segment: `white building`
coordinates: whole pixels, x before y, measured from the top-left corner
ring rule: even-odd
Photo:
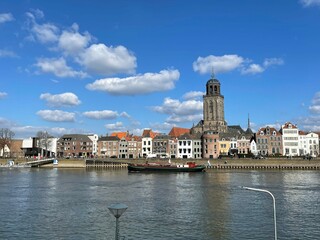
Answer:
[[[92,155],[94,156],[96,155],[98,151],[98,146],[97,148],[98,144],[98,135],[96,134],[90,134],[92,135],[88,135],[88,136],[92,142]]]
[[[5,157],[10,156],[10,147],[9,149],[8,145],[6,145],[1,149],[0,150],[0,157]]]
[[[299,132],[298,127],[289,122],[288,122],[283,125],[282,126],[280,131],[282,135],[283,149],[283,155],[286,156],[299,156]]]
[[[257,145],[253,137],[250,141],[250,150],[253,155],[258,155]]]
[[[312,156],[318,156],[319,154],[319,135],[311,132],[306,135],[307,145],[307,154],[311,155]]]
[[[141,145],[142,150],[141,155],[144,157],[146,157],[153,153],[153,149],[152,147],[153,143],[152,139],[153,141],[154,134],[151,129],[144,129],[142,136],[142,147]]]
[[[192,148],[193,148],[192,139],[189,134],[184,134],[178,138],[177,151],[177,158],[191,158],[193,157],[193,153]]]

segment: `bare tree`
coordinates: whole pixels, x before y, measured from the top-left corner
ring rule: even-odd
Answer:
[[[38,147],[41,148],[41,156],[43,156],[43,150],[45,150],[45,154],[47,157],[49,147],[51,146],[52,142],[52,136],[46,131],[41,131],[37,132],[37,137],[39,142],[38,143]]]
[[[14,132],[7,128],[1,128],[0,131],[0,149],[3,151],[3,156],[7,155],[5,153],[5,149],[6,145],[10,150],[12,139],[14,136],[15,135]]]

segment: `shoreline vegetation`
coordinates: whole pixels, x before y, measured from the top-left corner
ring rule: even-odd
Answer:
[[[320,170],[320,158],[316,158],[309,160],[298,158],[286,159],[288,158],[272,158],[262,159],[240,158],[224,158],[222,159],[171,159],[171,163],[175,163],[179,164],[188,162],[193,161],[200,165],[205,165],[210,167],[208,168],[220,168],[224,169],[229,168],[252,168],[255,166],[260,166],[257,168],[281,168],[285,169],[291,166],[295,168],[292,169],[313,169]],[[59,163],[57,165],[49,164],[41,166],[41,168],[86,168],[86,163],[85,159],[58,159]],[[151,162],[167,163],[169,159],[125,159],[103,158],[98,158],[94,161],[101,161],[113,163],[117,166],[117,164],[126,163],[145,163],[146,161]],[[16,166],[31,160],[22,158],[23,159],[0,159],[0,165],[6,165],[8,162],[8,160],[14,160]]]

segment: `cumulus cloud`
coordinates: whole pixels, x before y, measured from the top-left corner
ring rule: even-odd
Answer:
[[[198,57],[198,59],[194,62],[193,63],[193,68],[195,72],[199,72],[201,74],[211,73],[213,69],[215,73],[219,73],[228,72],[240,67],[243,62],[245,61],[241,56],[235,55],[228,55],[218,56],[210,55],[206,57]]]
[[[58,42],[58,46],[65,54],[73,56],[76,56],[82,52],[88,45],[92,38],[90,34],[88,33],[81,34],[78,32],[79,28],[78,24],[73,24],[71,30],[66,31],[68,30],[63,31],[59,38]]]
[[[202,112],[202,109],[203,105],[202,101],[193,100],[189,100],[181,102],[179,100],[170,98],[165,98],[163,103],[162,106],[158,106],[152,107],[152,108],[155,112],[172,115],[170,114],[181,115],[192,115],[196,113]]]
[[[54,107],[73,106],[79,105],[81,102],[75,94],[70,92],[65,92],[67,93],[57,94],[53,95],[49,93],[45,93],[40,95],[40,99],[47,101],[47,104],[50,106]]]
[[[40,58],[34,66],[38,67],[41,72],[46,73],[51,73],[58,77],[62,78],[65,77],[75,77],[84,78],[89,76],[85,73],[85,72],[73,70],[71,67],[67,66],[67,64],[64,58],[62,57],[61,57],[57,59],[55,58]]]
[[[261,73],[266,70],[258,64],[250,64],[247,68],[243,68],[241,71],[242,74],[252,74]]]
[[[300,0],[300,3],[305,7],[320,6],[320,0]]]
[[[126,130],[125,127],[124,127],[122,122],[115,122],[117,123],[107,124],[106,123],[105,128],[110,131],[124,131]]]
[[[188,92],[183,95],[183,99],[187,100],[194,99],[198,99],[203,97],[204,94],[205,96],[205,92],[197,91],[192,91]]]
[[[312,104],[313,105],[309,106],[309,110],[313,113],[316,114],[320,114],[320,92],[317,92],[313,98],[311,102]]]
[[[232,55],[228,55],[218,56],[210,55],[206,57],[199,57],[193,64],[193,68],[195,72],[199,72],[201,74],[207,74],[212,72],[216,73],[231,72],[229,71],[239,70],[243,74],[255,74],[264,72],[268,68],[273,65],[281,65],[285,62],[279,58],[266,58],[262,64],[251,63],[253,62],[251,60],[234,54]]]
[[[194,115],[183,116],[177,115],[173,115],[167,118],[166,121],[169,123],[175,123],[192,122],[197,122],[201,120],[203,115],[201,114],[196,114]]]
[[[182,102],[176,99],[169,98],[165,98],[163,104],[160,106],[154,106],[150,109],[156,112],[169,115],[169,116],[166,121],[170,123],[176,122],[174,123],[189,122],[198,121],[202,119],[202,115],[203,105],[202,101],[196,100],[190,100],[182,101]]]
[[[60,29],[56,26],[54,24],[50,23],[39,24],[36,20],[44,17],[44,15],[42,11],[38,9],[35,10],[31,9],[30,11],[26,13],[27,18],[28,16],[28,20],[27,24],[29,28],[30,35],[27,39],[34,41],[38,41],[43,44],[48,43],[54,43],[58,41],[58,38],[60,33]]]
[[[165,91],[173,89],[175,85],[174,83],[179,79],[180,74],[178,70],[163,70],[158,73],[147,73],[140,75],[124,78],[107,78],[98,80],[86,86],[87,89],[92,90],[104,91],[110,94],[115,95],[131,95],[146,94],[150,93],[155,92]]]
[[[130,118],[131,120],[131,117],[128,113],[124,112],[123,112],[119,115],[122,117],[126,118]]]
[[[0,13],[0,24],[8,22],[15,20],[14,19],[13,15],[10,13]]]
[[[5,92],[0,92],[0,99],[1,99],[5,98],[8,94]]]
[[[320,115],[316,115],[318,116],[311,116],[300,118],[297,121],[299,128],[303,129],[307,131],[320,131]]]
[[[118,117],[119,116],[118,112],[109,110],[104,110],[100,111],[87,111],[82,114],[88,118],[97,119],[114,119]]]
[[[78,58],[78,62],[86,68],[89,72],[106,75],[111,75],[121,73],[131,74],[135,73],[135,68],[137,67],[136,58],[133,54],[128,51],[128,49],[123,46],[109,47],[104,44],[94,44],[89,47],[82,52]]]
[[[43,71],[43,61],[44,59],[36,64],[42,71],[52,73],[60,77],[85,77],[89,75],[86,72],[93,74],[107,75],[122,74],[135,74],[135,70],[137,66],[137,61],[135,55],[124,46],[108,46],[103,43],[93,44],[90,42],[95,39],[89,32],[80,33],[78,24],[74,23],[70,28],[64,30],[59,28],[54,24],[49,22],[41,23],[39,19],[44,18],[43,12],[39,10],[31,10],[26,13],[28,19],[26,26],[30,34],[27,39],[44,44],[49,45],[48,49],[58,54],[62,54],[66,59],[60,57],[54,58],[54,60],[49,61],[49,64],[54,63],[59,65],[61,71],[57,71],[57,66],[52,70]],[[66,60],[71,60],[84,70],[78,72],[73,70],[67,66]]]
[[[59,110],[41,110],[37,112],[37,115],[41,117],[43,120],[53,122],[74,122],[75,120],[75,113],[68,112]]]

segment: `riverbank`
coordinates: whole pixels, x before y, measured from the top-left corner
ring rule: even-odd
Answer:
[[[263,169],[277,168],[282,169],[320,169],[320,159],[318,158],[310,160],[298,159],[275,158],[265,159],[253,159],[245,158],[235,159],[227,158],[225,159],[209,159],[209,163],[207,159],[196,160],[192,159],[171,159],[171,163],[184,163],[187,161],[194,161],[198,164],[203,165],[207,165],[209,168],[220,169]],[[58,159],[59,161],[58,165],[50,164],[40,166],[43,168],[87,168],[86,163],[84,159]],[[126,167],[126,163],[145,163],[147,159],[107,159],[95,159],[96,162],[103,161],[105,163],[97,167]],[[23,164],[31,159],[15,159],[15,165]],[[168,162],[168,160],[160,159],[149,159],[148,162]],[[0,159],[0,165],[6,165],[9,159]]]

